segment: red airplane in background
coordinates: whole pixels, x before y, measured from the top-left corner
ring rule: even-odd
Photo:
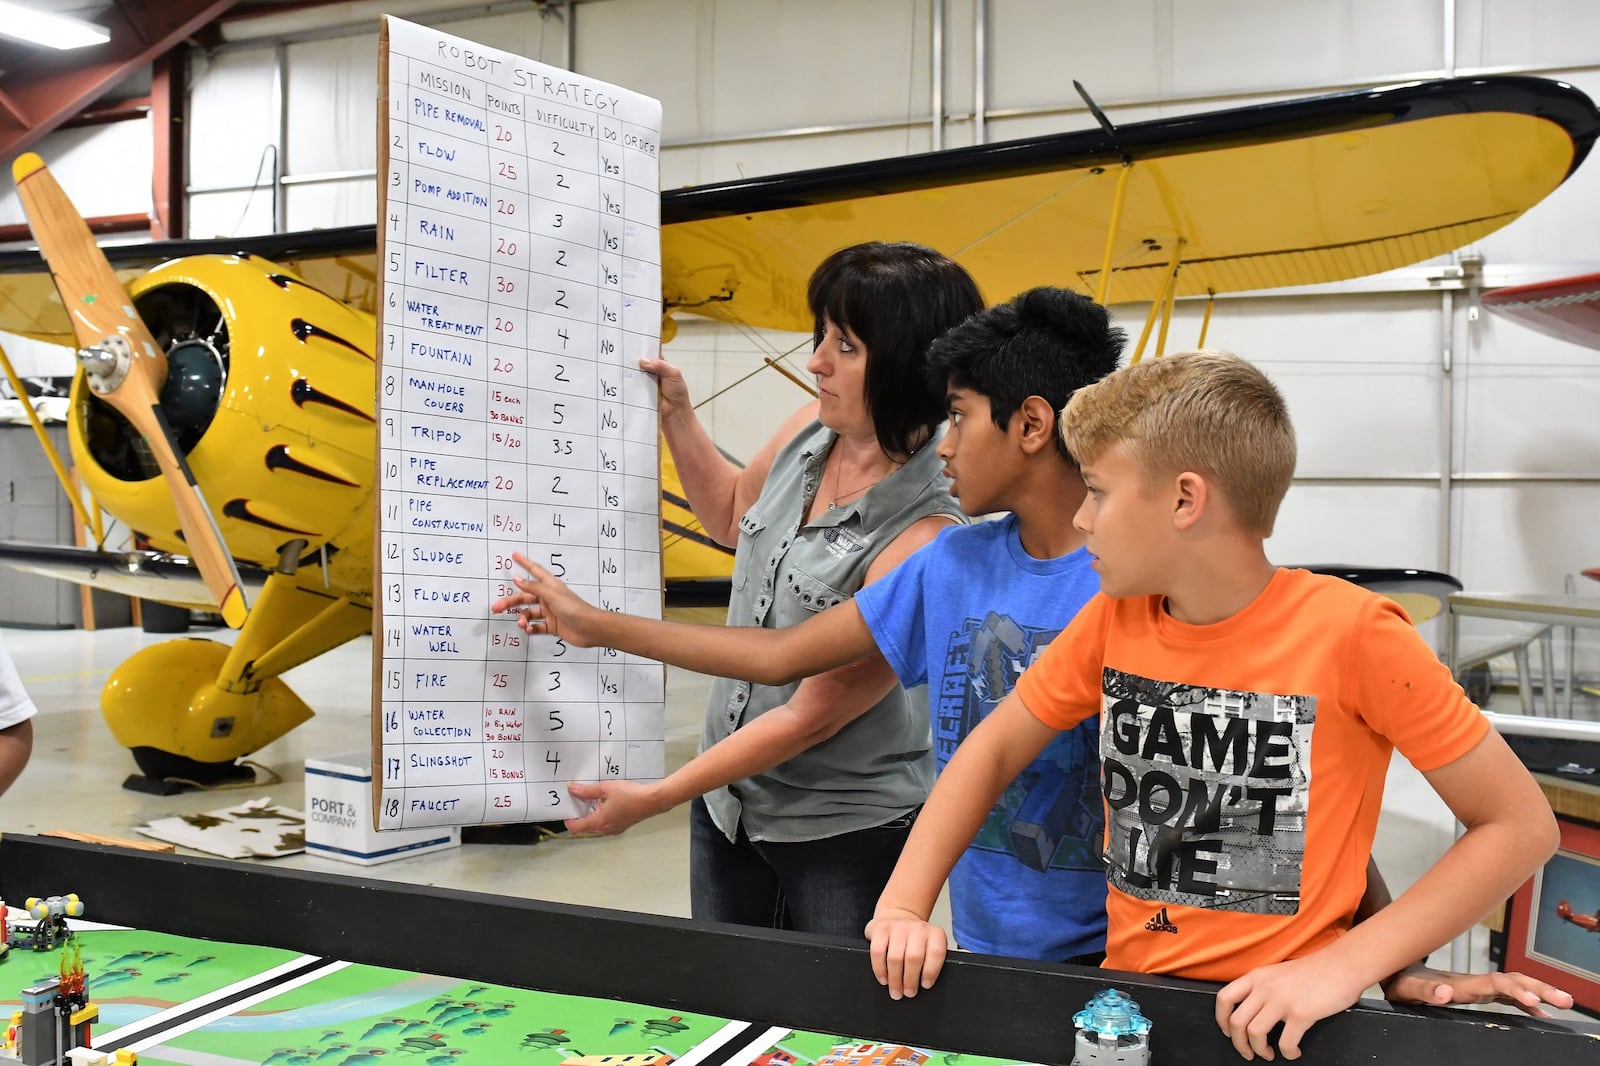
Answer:
[[[1590,932],[1600,932],[1600,911],[1593,915],[1587,914],[1575,914],[1567,900],[1558,901],[1557,910],[1558,917]]]

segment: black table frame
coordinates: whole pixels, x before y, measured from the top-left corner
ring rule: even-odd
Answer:
[[[1097,991],[1113,985],[1130,993],[1153,1021],[1153,1065],[1236,1066],[1241,1060],[1213,1021],[1215,986],[1189,981],[968,955],[953,956],[935,988],[909,1000],[892,1001],[871,976],[866,948],[830,939],[313,872],[147,852],[7,833],[0,841],[0,897],[11,899],[77,892],[98,921],[188,936],[283,948],[355,962],[537,990],[633,1002],[722,1017],[1065,1066],[1073,1051],[1072,1015]],[[1394,1008],[1367,1001],[1317,1025],[1302,1046],[1307,1064],[1494,1064],[1538,1062],[1541,1066],[1593,1066],[1600,1058],[1600,1026],[1460,1010]]]

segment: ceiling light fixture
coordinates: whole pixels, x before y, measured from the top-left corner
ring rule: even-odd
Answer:
[[[31,43],[64,50],[106,43],[110,38],[109,31],[100,26],[83,20],[41,12],[10,0],[0,0],[0,35]]]

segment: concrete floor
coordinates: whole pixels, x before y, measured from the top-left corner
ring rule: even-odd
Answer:
[[[370,746],[370,640],[359,640],[289,672],[284,679],[318,710],[315,718],[253,756],[282,780],[233,791],[156,797],[124,790],[120,783],[134,768],[131,758],[111,737],[98,710],[99,693],[111,669],[137,649],[169,638],[125,627],[94,632],[5,629],[2,635],[39,710],[34,753],[28,769],[0,802],[0,831],[70,830],[136,838],[135,826],[151,819],[216,809],[266,795],[288,807],[304,808],[304,759],[363,750]],[[686,806],[639,825],[621,837],[578,839],[561,836],[535,844],[473,844],[366,868],[301,854],[269,861],[272,865],[609,908],[688,916]],[[1381,869],[1395,894],[1411,884],[1452,842],[1452,818],[1421,776],[1398,757],[1391,771],[1375,851]],[[694,754],[709,679],[683,670],[668,670],[666,723],[668,767],[679,766]],[[1472,939],[1473,970],[1487,970],[1487,934],[1480,928]],[[228,632],[195,630],[189,635],[227,641]],[[1441,965],[1449,956],[1441,949],[1434,960]]]
[[[316,708],[317,716],[251,757],[282,779],[241,789],[158,797],[125,790],[120,785],[137,767],[108,731],[99,711],[99,693],[112,669],[136,650],[171,637],[121,627],[93,632],[5,629],[2,636],[37,707],[34,754],[24,774],[0,801],[0,831],[41,832],[55,828],[139,839],[134,827],[152,819],[214,810],[263,796],[298,810],[305,806],[304,759],[370,749],[370,639],[360,639],[285,674],[286,683]],[[535,845],[473,845],[366,867],[301,854],[269,861],[272,865],[588,905],[687,916],[687,807],[646,822],[620,837],[601,839],[552,838]],[[667,751],[668,765],[679,765],[694,754],[708,680],[698,675],[672,670],[668,682]],[[195,629],[188,635],[229,642],[230,632]]]

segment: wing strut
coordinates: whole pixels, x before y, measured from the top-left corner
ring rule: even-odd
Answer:
[[[1127,184],[1133,163],[1132,157],[1119,149],[1122,159],[1122,168],[1119,174],[1096,290],[1095,301],[1104,307],[1108,299],[1113,248],[1123,212]],[[1118,130],[1079,80],[1074,79],[1072,85],[1115,148]]]
[[[1208,289],[1202,322],[1196,347],[1200,349],[1204,348],[1215,300],[1215,290]]]
[[[769,356],[763,355],[763,360],[766,365],[790,381],[814,398],[817,394],[817,390],[812,386],[801,379],[791,371]]]
[[[1111,272],[1111,264],[1115,241],[1119,229],[1124,206],[1128,181],[1132,168],[1132,160],[1125,160],[1119,174],[1103,254],[1095,301],[1103,306],[1107,304]]]
[[[1181,252],[1184,241],[1178,237],[1169,269],[1169,275],[1165,286],[1164,301],[1157,341],[1155,357],[1159,358],[1164,354],[1170,322],[1175,306],[1177,287],[1177,277],[1181,267]]]
[[[104,536],[101,524],[101,513],[97,505],[91,515],[85,508],[59,455],[48,436],[40,419],[29,399],[24,386],[4,349],[0,346],[0,364],[26,414],[33,429],[70,503],[81,526],[90,530],[94,537],[97,548],[104,549]]]
[[[1158,357],[1164,342],[1175,296],[1177,274],[1181,265],[1183,238],[1174,238],[1174,247],[1161,288],[1151,306],[1130,363],[1137,363],[1141,360],[1152,329],[1159,315],[1162,323],[1157,348]]]

